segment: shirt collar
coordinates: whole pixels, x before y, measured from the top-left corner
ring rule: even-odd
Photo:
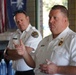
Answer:
[[[65,39],[68,34],[69,29],[70,30],[68,26],[64,31],[59,34],[55,39],[60,39],[58,40]]]
[[[31,26],[31,24],[29,24],[26,30],[22,31],[24,32],[22,33],[27,32],[30,30]],[[22,32],[21,33],[20,29],[17,29],[17,32],[21,34]]]
[[[30,29],[31,27],[31,25],[30,23],[26,30],[27,33]]]

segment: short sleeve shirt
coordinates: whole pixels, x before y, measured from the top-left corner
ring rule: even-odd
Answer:
[[[27,29],[26,30],[26,31],[21,32],[19,29],[14,33],[10,41],[9,40],[9,44],[8,47],[13,49],[14,47],[13,42],[13,38],[17,38],[18,40],[22,39],[22,40],[25,45],[26,46],[30,47],[34,49],[34,52],[36,50],[37,46],[42,39],[42,37],[40,33],[36,28],[31,26],[30,24]],[[13,61],[13,68],[18,71],[26,71],[32,69],[32,68],[28,66],[24,60],[25,59],[18,59],[20,60]],[[33,35],[31,34],[35,33],[38,35],[36,37],[35,34]]]
[[[40,64],[45,63],[47,62],[45,60],[47,59],[56,64],[60,66],[65,66],[69,65],[76,66],[76,36],[75,32],[74,32],[67,27],[62,33],[58,35],[59,36],[54,39],[53,40],[52,35],[49,36],[45,38],[40,42],[38,47],[36,51],[36,56],[35,60],[36,62],[36,66],[35,71],[36,75],[49,75],[47,74],[41,73],[38,69]],[[54,74],[57,75],[61,75],[59,74]]]

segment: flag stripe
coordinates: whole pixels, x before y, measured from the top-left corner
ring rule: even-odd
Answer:
[[[0,28],[0,33],[4,32],[5,30],[5,22],[6,16],[5,18],[6,14],[6,0],[1,0],[1,10],[0,8],[1,13],[1,17],[0,18],[1,22],[0,25],[1,23]]]

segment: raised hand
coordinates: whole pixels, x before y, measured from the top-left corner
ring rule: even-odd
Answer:
[[[22,56],[24,56],[24,55],[26,51],[25,45],[23,44],[22,40],[20,40],[20,44],[16,44],[14,41],[15,50],[16,49],[18,54]]]

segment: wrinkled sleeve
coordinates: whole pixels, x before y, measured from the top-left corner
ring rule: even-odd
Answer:
[[[70,65],[75,66],[76,66],[76,37],[75,35],[72,39],[71,43],[70,44],[70,52],[71,50],[70,55]]]

